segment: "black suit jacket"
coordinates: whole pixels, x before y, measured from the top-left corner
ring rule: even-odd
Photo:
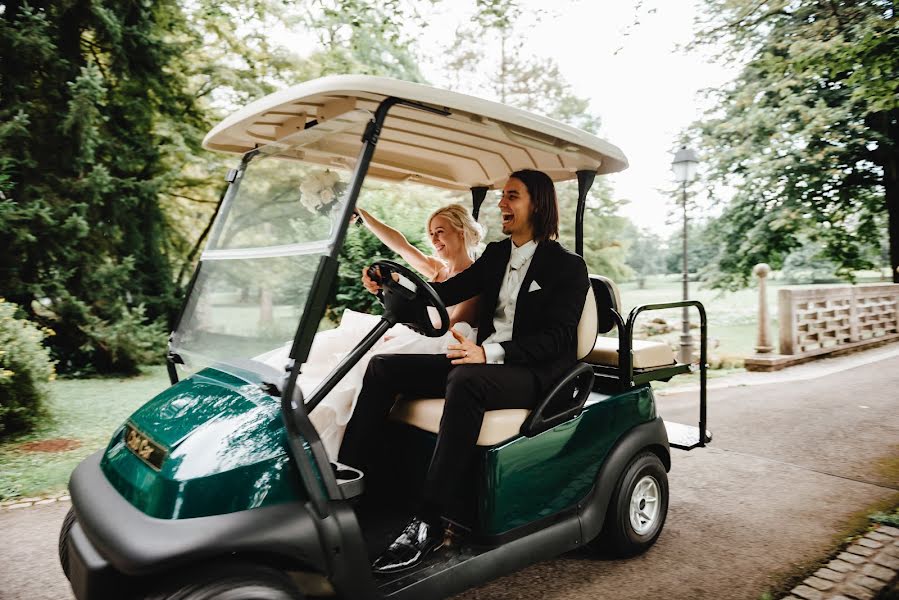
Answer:
[[[552,240],[539,243],[521,286],[517,301],[511,340],[501,343],[505,351],[505,364],[530,366],[536,376],[542,392],[546,392],[576,363],[577,329],[589,284],[586,266],[581,257],[568,251],[557,242]],[[478,306],[478,333],[477,344],[481,344],[494,331],[493,322],[500,290],[511,253],[511,238],[489,244],[479,259],[464,271],[444,282],[431,284],[446,305],[453,305],[480,294]],[[539,290],[529,291],[534,280],[539,285]]]

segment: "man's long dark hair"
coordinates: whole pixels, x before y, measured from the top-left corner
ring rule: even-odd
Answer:
[[[524,169],[512,173],[509,177],[517,179],[523,183],[527,189],[534,209],[532,220],[534,239],[538,241],[544,241],[558,238],[559,211],[556,191],[553,182],[549,176],[538,170]]]

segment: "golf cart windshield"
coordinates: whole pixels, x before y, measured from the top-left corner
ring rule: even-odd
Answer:
[[[171,342],[171,350],[191,370],[222,362],[254,370],[259,356],[291,342],[307,303],[321,256],[330,254],[345,214],[347,195],[361,143],[362,132],[371,115],[358,109],[246,154],[217,216],[201,260],[189,298]]]

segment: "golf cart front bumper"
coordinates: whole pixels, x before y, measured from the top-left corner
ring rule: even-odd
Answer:
[[[215,558],[264,554],[299,569],[326,572],[317,530],[304,505],[294,502],[225,514],[185,519],[161,519],[148,516],[133,506],[109,483],[100,466],[102,452],[97,452],[86,459],[75,469],[70,480],[70,493],[77,518],[69,533],[68,557],[71,586],[78,600],[96,600],[109,597],[123,598],[123,589],[144,589],[151,581],[158,584],[158,577],[150,577]]]

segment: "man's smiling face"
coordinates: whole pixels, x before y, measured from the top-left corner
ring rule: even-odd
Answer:
[[[503,234],[511,236],[516,245],[520,245],[532,239],[533,233],[532,217],[533,211],[530,195],[524,183],[515,178],[510,178],[504,187],[501,198],[498,204],[502,217],[502,228]]]

